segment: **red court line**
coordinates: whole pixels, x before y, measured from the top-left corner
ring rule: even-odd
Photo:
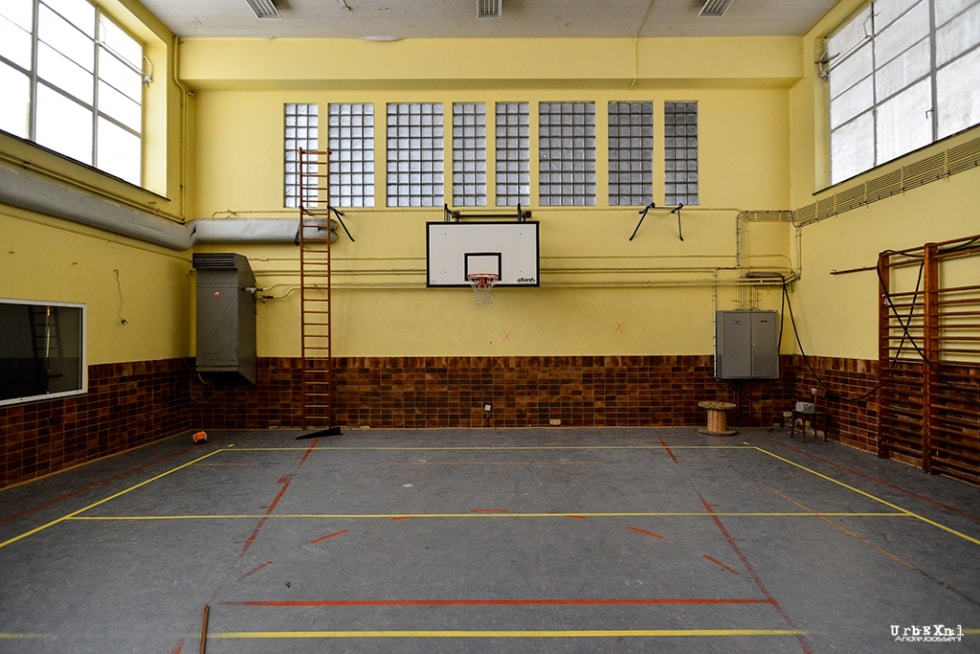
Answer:
[[[346,534],[350,531],[345,529],[325,535],[310,541],[311,544],[316,544],[323,541],[345,534]]]
[[[804,654],[813,654],[813,653],[798,627],[786,612],[770,593],[760,577],[736,542],[712,507],[700,492],[697,492],[698,498],[734,552],[739,558],[745,568],[751,576],[764,597],[771,600],[773,606],[792,630],[798,632],[796,637]]]
[[[659,440],[661,444],[664,448],[667,453],[674,462],[675,464],[679,464],[678,460],[670,448],[666,443],[663,437],[660,437]]]
[[[702,556],[707,560],[729,572],[734,575],[738,576],[740,574],[735,570],[729,566],[717,559],[709,555],[706,554]]]
[[[627,526],[628,530],[646,535],[659,539],[663,539],[665,537],[661,535],[650,531],[649,531],[631,526]]]
[[[242,557],[254,543],[259,533],[268,520],[275,508],[284,495],[294,477],[290,474],[281,478],[282,487],[272,503],[267,507],[265,515],[261,519],[249,537],[245,542],[242,550],[238,556]]]
[[[91,484],[85,487],[59,497],[28,509],[24,510],[0,520],[0,525],[37,511],[47,508],[72,497],[89,491],[104,485],[131,475],[163,462],[186,453],[198,447],[195,445],[150,462],[138,467]],[[57,474],[68,471],[67,469],[53,474]]]
[[[304,454],[300,460],[299,465],[302,465],[314,450],[320,438],[315,438],[311,443],[309,447]]]
[[[230,601],[221,603],[230,606],[264,607],[269,608],[316,607],[414,607],[439,606],[593,606],[616,605],[624,606],[633,605],[745,605],[776,604],[772,598],[608,598],[586,599],[559,599],[453,599],[411,600],[282,600],[260,601]]]
[[[980,517],[966,512],[958,508],[937,501],[919,494],[915,492],[885,481],[843,465],[804,451],[772,439],[767,439],[771,443],[838,469],[860,477],[925,502],[954,513],[975,522],[980,522]]]
[[[273,562],[270,561],[266,561],[254,568],[237,579],[235,583],[240,582],[268,566]]]

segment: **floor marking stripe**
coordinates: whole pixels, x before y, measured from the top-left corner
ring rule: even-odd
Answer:
[[[591,460],[587,461],[553,461],[445,461],[441,462],[437,461],[404,461],[386,462],[379,465],[388,466],[499,466],[523,466],[546,465],[594,465],[601,464],[604,462]]]
[[[272,502],[267,507],[266,513],[262,515],[258,523],[244,544],[242,549],[239,554],[239,558],[244,556],[254,543],[262,529],[289,487],[293,478],[292,473],[284,476],[277,482],[283,485]]]
[[[202,456],[180,465],[111,495],[23,533],[0,543],[0,549],[36,534],[63,522],[77,518],[81,514],[111,501],[183,469],[189,467],[225,450],[217,449]]]
[[[446,630],[434,631],[424,630],[402,631],[395,630],[377,631],[272,631],[228,632],[211,634],[210,639],[343,639],[366,638],[569,638],[642,638],[663,637],[667,638],[686,637],[750,637],[799,636],[807,633],[799,630],[773,629],[653,629],[649,630],[560,630],[550,631],[470,630]]]
[[[702,557],[710,562],[729,572],[734,575],[739,576],[739,572],[712,556],[706,554]]]
[[[663,448],[673,461],[676,464],[680,464],[677,458],[674,454],[672,450],[667,444],[663,437],[660,437],[659,440]]]
[[[68,516],[60,520],[83,521],[106,521],[209,520],[262,519],[336,519],[340,520],[363,519],[404,520],[419,518],[454,519],[460,518],[577,518],[660,517],[690,517],[711,518],[712,514],[701,512],[630,512],[584,513],[565,512],[561,513],[492,513],[483,512],[479,513],[365,514],[221,514],[172,515]],[[872,517],[906,518],[910,517],[907,513],[889,512],[716,512],[714,516],[727,517],[775,517],[798,518],[849,517],[867,518]]]
[[[345,534],[349,533],[349,530],[345,529],[325,535],[310,541],[311,544],[316,544],[323,541]]]
[[[612,605],[616,606],[701,605],[745,605],[774,604],[772,598],[620,598],[566,599],[556,598],[554,599],[456,599],[404,600],[280,600],[258,601],[226,601],[222,605],[271,608],[350,607],[414,607],[437,606],[597,606]]]
[[[343,451],[505,451],[528,450],[658,450],[663,449],[663,445],[632,445],[574,446],[563,446],[553,445],[551,446],[329,446],[317,447],[316,450]],[[748,445],[673,445],[672,449],[754,449],[755,446]],[[305,451],[306,448],[288,447],[240,447],[235,450],[245,452],[266,451]]]
[[[664,536],[650,531],[635,527],[631,526],[627,526],[627,529],[634,532],[639,533],[659,539],[663,539]]]
[[[961,538],[976,545],[980,545],[980,538],[973,537],[895,504],[829,476],[767,450],[761,447],[756,447],[759,451],[776,459],[858,494],[904,514],[940,529],[950,534]]]

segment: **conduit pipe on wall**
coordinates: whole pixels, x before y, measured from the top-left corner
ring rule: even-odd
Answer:
[[[174,222],[154,214],[110,199],[98,194],[24,169],[0,164],[0,203],[66,220],[173,250],[184,251],[191,249],[197,243],[223,243],[240,242],[263,243],[294,243],[297,236],[297,221],[277,218],[231,219],[202,219],[183,224]],[[321,219],[308,229],[309,236],[315,235],[326,223],[326,219]]]

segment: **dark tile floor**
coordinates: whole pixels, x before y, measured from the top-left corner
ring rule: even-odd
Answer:
[[[705,437],[692,429],[517,429],[509,430],[348,431],[338,436],[296,440],[297,432],[213,432],[207,444],[193,446],[188,435],[0,492],[0,652],[182,652],[210,652],[514,652],[976,652],[980,643],[980,490],[823,441],[798,442],[779,432],[745,431],[731,438]]]

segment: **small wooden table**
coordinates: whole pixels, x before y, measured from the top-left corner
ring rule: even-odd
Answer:
[[[707,410],[707,424],[706,428],[698,429],[699,433],[715,436],[729,436],[734,435],[738,432],[727,427],[727,412],[737,407],[734,403],[717,401],[703,401],[698,403],[698,406]]]

